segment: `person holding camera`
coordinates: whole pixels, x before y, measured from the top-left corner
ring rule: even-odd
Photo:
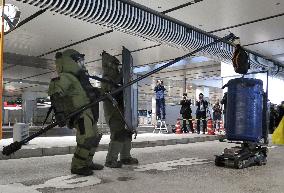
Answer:
[[[191,100],[187,98],[187,94],[185,92],[183,95],[183,98],[180,102],[181,107],[180,112],[180,113],[182,116],[183,120],[183,124],[182,129],[184,133],[188,133],[189,131],[187,127],[187,121],[189,126],[189,127],[192,133],[194,133],[192,121],[192,117],[191,112],[192,114],[191,105]]]
[[[166,113],[165,110],[165,93],[164,93],[166,90],[164,86],[163,85],[163,81],[158,79],[157,84],[154,89],[154,90],[156,94],[156,115],[158,120],[161,120],[161,113],[162,115],[162,119],[165,120]]]

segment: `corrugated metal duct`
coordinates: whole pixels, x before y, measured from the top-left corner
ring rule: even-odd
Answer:
[[[16,0],[18,1],[38,7],[41,9],[47,9],[70,17],[105,26],[137,36],[149,39],[154,41],[168,44],[175,47],[179,47],[184,49],[193,50],[212,42],[216,36],[207,33],[201,30],[160,13],[143,6],[127,0]],[[205,50],[202,54],[208,56],[217,58],[223,61],[230,61],[234,50],[234,47],[229,43],[221,42]],[[282,64],[266,59],[262,56],[256,53],[250,52],[251,66],[253,68],[259,68],[263,67],[267,68],[271,68],[275,65],[281,66]]]

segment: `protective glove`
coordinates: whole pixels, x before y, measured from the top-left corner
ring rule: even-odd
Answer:
[[[136,139],[137,135],[138,134],[136,129],[129,129],[125,128],[127,129],[127,134],[129,138],[133,138],[132,137],[134,134],[134,139]]]
[[[63,121],[65,118],[65,114],[62,112],[58,112],[60,113],[56,113],[55,116],[56,121],[61,123],[58,124],[59,127],[64,127],[66,125],[66,121],[63,122],[60,121]]]

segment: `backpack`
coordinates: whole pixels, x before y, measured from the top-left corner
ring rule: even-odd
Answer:
[[[235,51],[233,55],[232,61],[235,72],[241,74],[245,74],[249,71],[248,70],[250,67],[248,54],[246,52],[240,45],[241,44],[237,44],[236,47]]]

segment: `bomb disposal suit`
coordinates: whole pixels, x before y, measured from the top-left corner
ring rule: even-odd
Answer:
[[[126,129],[125,126],[126,126],[123,118],[124,106],[123,95],[123,91],[114,96],[118,104],[116,109],[110,100],[105,100],[103,104],[106,123],[109,125],[111,134],[110,138],[111,138],[107,155],[106,160],[105,166],[113,168],[119,168],[123,164],[137,164],[138,162],[137,158],[132,158],[130,152],[131,149],[132,133],[131,131]],[[123,74],[119,70],[119,66],[120,64],[118,59],[112,56],[105,52],[103,52],[102,57],[103,79],[107,80],[114,83],[114,84],[107,83],[102,81],[102,90],[106,93],[112,92],[117,89],[118,85],[122,85],[123,81]],[[120,161],[118,161],[118,154],[120,154]]]
[[[84,55],[74,50],[70,49],[56,55],[56,67],[59,77],[51,80],[49,87],[48,93],[51,98],[51,102],[54,109],[56,121],[60,121],[64,120],[65,116],[85,105],[95,100],[100,95],[98,89],[92,86],[89,81],[88,73],[83,63],[84,61]],[[98,170],[103,168],[103,166],[98,164],[94,164],[92,160],[96,149],[101,139],[102,135],[98,130],[97,126],[98,114],[99,110],[97,105],[95,107],[86,110],[80,114],[68,120],[67,125],[70,128],[77,128],[76,138],[77,146],[72,160],[71,169],[71,173],[82,175],[89,175],[93,174],[93,170]],[[60,127],[62,127],[66,124],[61,124]]]

